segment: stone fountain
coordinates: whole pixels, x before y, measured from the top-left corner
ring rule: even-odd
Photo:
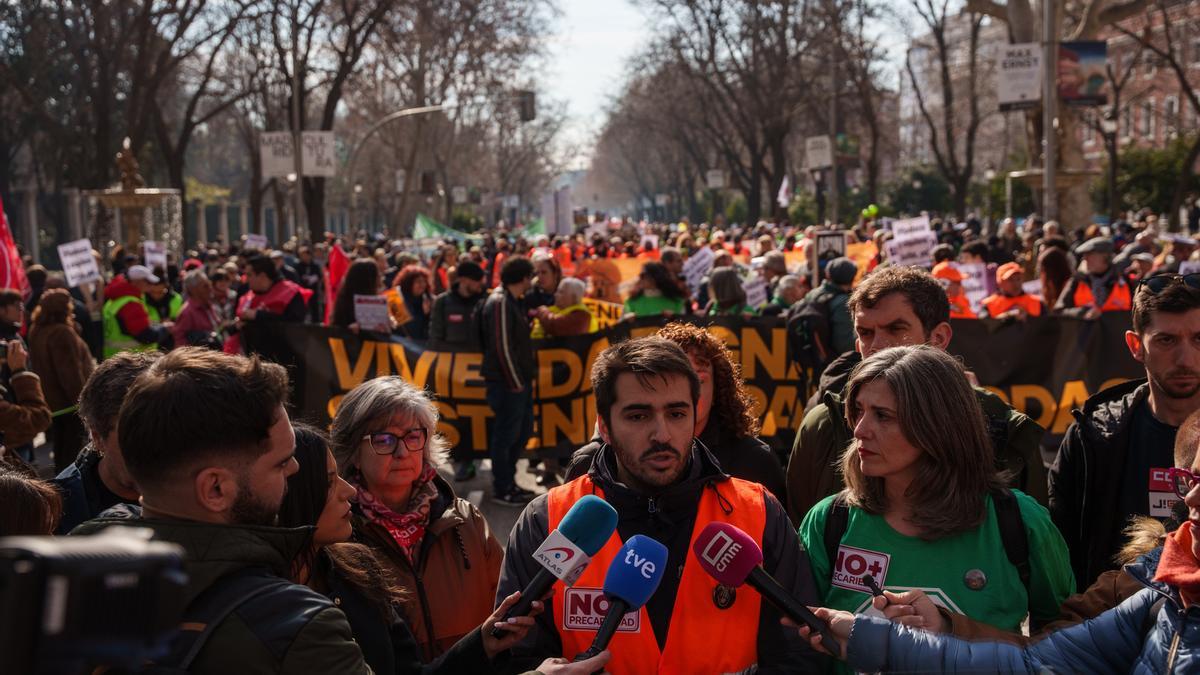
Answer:
[[[164,243],[168,251],[180,258],[183,247],[183,212],[180,191],[175,189],[147,188],[131,145],[130,138],[125,138],[121,149],[116,155],[116,163],[120,173],[120,184],[109,189],[84,191],[88,205],[89,236],[94,246],[106,256],[118,245],[123,245],[126,251],[140,255],[140,241],[150,240]]]

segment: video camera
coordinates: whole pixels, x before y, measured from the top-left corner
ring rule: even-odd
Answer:
[[[61,537],[8,537],[0,539],[0,673],[81,673],[89,665],[109,665],[133,669],[165,652],[170,637],[177,631],[185,604],[186,575],[183,570],[184,551],[177,545],[150,540],[150,529],[113,526],[93,536]]]

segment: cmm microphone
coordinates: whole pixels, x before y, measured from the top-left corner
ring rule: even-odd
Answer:
[[[721,584],[732,587],[738,587],[747,582],[777,608],[795,622],[801,622],[820,634],[823,646],[832,654],[841,653],[838,644],[830,632],[826,623],[821,620],[802,603],[798,601],[762,568],[763,553],[751,537],[739,528],[727,523],[713,522],[706,526],[697,538],[693,546],[693,551],[702,568]]]
[[[572,506],[554,531],[550,532],[540,547],[532,555],[543,567],[523,590],[521,596],[505,615],[504,620],[517,616],[524,616],[530,613],[533,602],[541,599],[558,579],[570,586],[574,584],[590,562],[590,557],[600,550],[616,530],[617,514],[614,508],[604,500],[594,495],[585,495]],[[498,638],[507,633],[493,626],[491,635]]]
[[[668,553],[665,546],[652,538],[642,535],[633,535],[621,548],[609,567],[604,581],[603,592],[609,603],[609,607],[595,638],[589,648],[575,657],[574,662],[585,660],[598,654],[606,648],[628,612],[640,610],[658,588],[664,574]]]

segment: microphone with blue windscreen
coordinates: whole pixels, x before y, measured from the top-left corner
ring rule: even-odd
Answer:
[[[574,661],[582,661],[597,655],[606,648],[628,612],[639,610],[644,606],[659,586],[666,567],[668,552],[665,546],[652,538],[642,535],[633,535],[622,547],[610,565],[605,579],[603,591],[609,602],[608,611],[590,648],[575,657]]]
[[[505,621],[512,617],[529,615],[533,602],[542,599],[558,579],[570,586],[574,584],[595,554],[602,548],[616,529],[617,514],[614,508],[601,498],[594,495],[586,495],[576,502],[532,556],[543,566],[521,593],[521,597],[504,616]],[[498,638],[505,635],[505,631],[492,627],[492,635]]]

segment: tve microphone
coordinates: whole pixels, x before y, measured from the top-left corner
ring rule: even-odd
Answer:
[[[576,502],[533,555],[543,567],[523,590],[521,596],[505,615],[504,620],[517,616],[524,616],[530,613],[533,602],[541,599],[557,580],[561,580],[569,586],[574,584],[589,563],[590,557],[600,550],[616,530],[617,514],[614,508],[604,500],[594,495],[586,495]],[[494,627],[491,634],[499,639],[506,632]]]
[[[606,648],[628,612],[641,609],[657,589],[663,577],[667,561],[668,552],[665,546],[659,542],[643,535],[634,535],[625,543],[609,566],[602,591],[609,602],[608,611],[590,647],[575,657],[574,661],[582,661],[597,655]]]
[[[761,567],[763,556],[761,549],[747,533],[728,523],[713,522],[706,526],[697,538],[693,546],[693,551],[702,568],[721,584],[732,587],[738,587],[747,582],[776,607],[794,621],[803,623],[820,634],[823,646],[832,654],[840,654],[840,649],[825,623],[809,610],[803,603],[799,602]]]

